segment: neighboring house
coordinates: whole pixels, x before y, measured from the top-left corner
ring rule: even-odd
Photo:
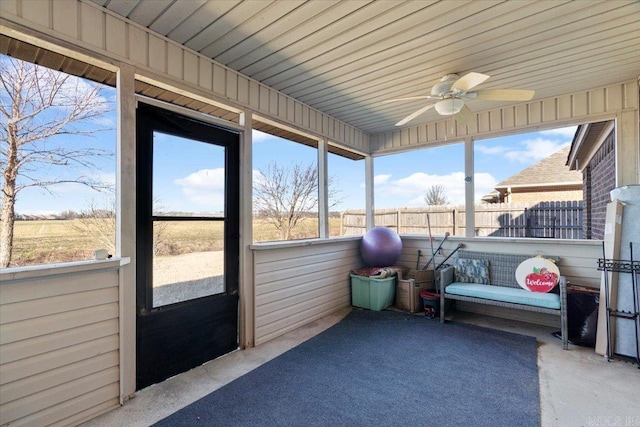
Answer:
[[[604,231],[606,211],[606,206],[610,199],[610,191],[616,186],[615,155],[615,128],[614,121],[606,121],[582,125],[578,127],[567,156],[566,163],[571,171],[582,171],[582,187],[584,204],[583,221],[584,236],[588,239],[604,239]]]
[[[553,154],[501,182],[495,187],[495,191],[483,197],[483,201],[490,203],[534,203],[550,201],[567,201],[582,200],[582,177],[579,172],[571,170],[566,164],[567,156],[571,147],[567,146]]]

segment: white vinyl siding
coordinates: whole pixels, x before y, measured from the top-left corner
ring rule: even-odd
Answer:
[[[254,245],[255,303],[255,344],[258,345],[351,304],[349,272],[353,269],[359,267],[359,237],[335,241],[315,241],[311,244],[307,243],[293,243]]]
[[[49,425],[72,425],[95,416],[119,405],[119,346],[119,261],[108,261],[102,264],[88,262],[72,263],[62,268],[41,268],[29,271],[25,269],[7,269],[1,273],[0,296],[0,385],[2,389],[0,400],[0,423],[5,424],[42,426]]]

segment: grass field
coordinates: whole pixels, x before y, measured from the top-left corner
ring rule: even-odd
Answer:
[[[84,220],[76,219],[72,220],[55,220],[17,221],[14,230],[14,244],[11,267],[93,259],[94,249],[105,248],[114,253],[114,221],[107,219]],[[154,232],[157,241],[156,250],[157,255],[178,255],[188,253],[222,250],[223,222],[190,222],[178,221],[157,223]],[[279,240],[280,233],[273,225],[263,220],[254,220],[254,241],[259,242]],[[318,220],[308,219],[298,225],[293,232],[293,239],[301,239],[318,237]],[[338,236],[340,228],[340,218],[333,218],[330,223],[331,235]]]

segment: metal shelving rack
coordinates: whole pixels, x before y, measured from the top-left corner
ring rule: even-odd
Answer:
[[[630,241],[630,260],[611,259],[607,259],[604,250],[604,243],[603,246],[603,258],[598,260],[598,270],[605,272],[604,273],[605,299],[607,315],[606,319],[607,339],[607,352],[606,356],[607,360],[611,360],[614,356],[614,349],[612,348],[611,331],[611,317],[630,320],[634,322],[635,328],[635,338],[636,356],[635,361],[640,370],[640,345],[638,332],[640,328],[640,317],[639,310],[640,302],[638,299],[638,287],[640,272],[640,260],[633,260],[633,243]],[[631,274],[631,283],[633,299],[633,311],[626,311],[611,307],[609,289],[609,273],[614,272]]]

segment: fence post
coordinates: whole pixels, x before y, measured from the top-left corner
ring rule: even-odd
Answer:
[[[453,219],[452,217],[452,235],[456,236],[456,210],[454,207],[452,210]]]

